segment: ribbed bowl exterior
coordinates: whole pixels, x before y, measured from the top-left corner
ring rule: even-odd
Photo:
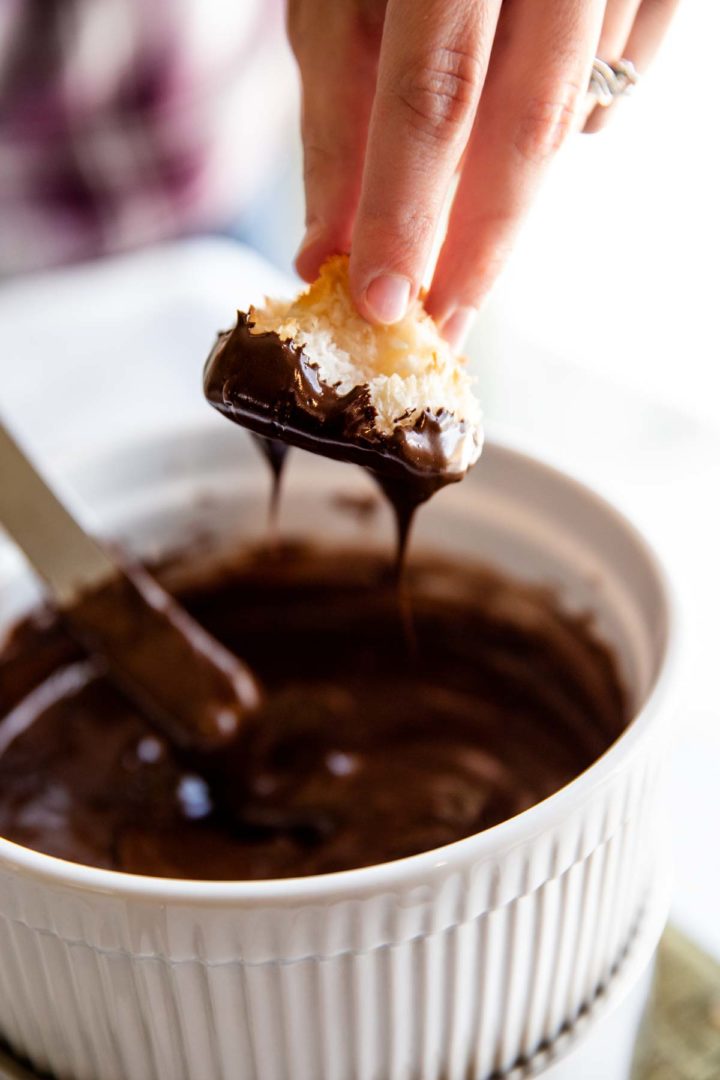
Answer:
[[[443,515],[425,518],[428,543],[460,544],[510,569],[565,584],[579,606],[600,610],[609,639],[617,639],[640,712],[634,723],[606,755],[565,789],[511,821],[446,848],[381,867],[289,882],[216,884],[154,881],[64,864],[0,840],[0,1037],[37,1069],[64,1080],[486,1080],[506,1073],[564,1032],[607,985],[631,942],[665,858],[659,811],[663,766],[673,713],[666,643],[668,614],[663,578],[642,540],[618,514],[587,490],[523,456],[490,446],[479,474],[445,496]],[[112,475],[121,525],[165,549],[193,520],[196,490],[239,491],[236,441],[203,433],[94,465],[87,493],[105,493]],[[312,472],[304,488],[298,471],[284,503],[284,519],[342,533]],[[144,524],[173,493],[162,527]],[[226,531],[235,520],[223,503],[217,519]],[[12,605],[3,592],[0,603],[7,621]],[[242,528],[248,513],[235,514]]]
[[[605,988],[638,923],[660,856],[653,828],[663,746],[655,731],[651,746],[636,745],[634,754],[568,818],[504,851],[475,859],[471,841],[448,849],[448,857],[414,872],[410,862],[399,863],[395,888],[389,874],[380,889],[344,891],[340,875],[337,890],[325,898],[291,899],[213,904],[112,895],[19,874],[5,867],[0,874],[0,1028],[11,1047],[39,1069],[68,1080],[362,1080],[486,1080],[509,1069],[555,1037]]]

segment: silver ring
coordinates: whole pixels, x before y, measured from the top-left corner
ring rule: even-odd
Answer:
[[[625,59],[621,59],[611,64],[596,57],[593,63],[588,92],[596,98],[597,104],[603,107],[609,106],[619,97],[630,93],[638,81],[639,75],[632,61]]]

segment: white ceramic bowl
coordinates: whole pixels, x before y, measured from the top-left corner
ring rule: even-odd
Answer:
[[[73,865],[0,840],[0,1034],[36,1067],[73,1080],[350,1080],[484,1080],[530,1058],[572,1024],[609,984],[652,898],[664,851],[657,825],[657,800],[672,707],[674,623],[664,577],[646,543],[614,509],[578,483],[522,455],[491,445],[467,481],[442,493],[420,517],[416,545],[489,560],[519,577],[553,583],[568,606],[596,611],[599,630],[618,650],[637,713],[631,726],[600,760],[560,792],[508,822],[447,847],[381,866],[297,880],[227,883],[157,880]],[[150,558],[202,534],[205,549],[226,552],[242,537],[256,539],[263,531],[268,478],[238,430],[221,423],[75,466],[72,483],[112,536],[121,535]],[[361,471],[296,454],[283,501],[283,529],[291,534],[387,543],[387,517],[361,525],[338,510],[332,494],[369,488]],[[0,556],[0,621],[7,622],[28,604],[33,589],[7,549]]]

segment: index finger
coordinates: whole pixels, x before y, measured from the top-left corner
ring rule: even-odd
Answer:
[[[361,193],[352,242],[349,280],[359,312],[372,321],[391,323],[402,317],[409,300],[417,295],[432,246],[436,226],[452,178],[466,144],[481,93],[501,0],[389,0],[380,55],[379,73],[370,126]]]

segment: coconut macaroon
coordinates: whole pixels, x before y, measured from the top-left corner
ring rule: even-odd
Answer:
[[[335,256],[326,261],[316,282],[292,301],[267,300],[264,306],[239,314],[235,328],[220,335],[205,367],[205,392],[210,402],[226,415],[257,433],[330,456],[369,466],[380,478],[412,475],[424,479],[430,491],[461,477],[480,455],[482,444],[481,410],[463,362],[455,355],[418,299],[401,321],[391,326],[372,326],[359,315],[350,297],[347,256]]]

